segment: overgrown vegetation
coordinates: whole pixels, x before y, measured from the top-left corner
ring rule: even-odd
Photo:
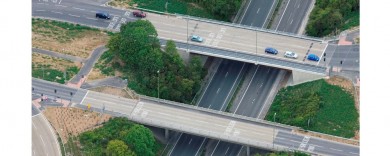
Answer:
[[[120,118],[112,118],[101,127],[94,130],[85,132],[79,135],[79,140],[82,147],[81,150],[84,155],[105,155],[128,156],[155,156],[160,152],[162,145],[156,141],[151,131],[147,128],[142,125],[137,124],[133,123],[127,119],[122,117]]]
[[[338,86],[329,84],[324,80],[319,80],[310,82],[281,89],[278,93],[266,117],[266,120],[273,121],[274,113],[276,113],[276,122],[301,127],[305,129],[319,132],[344,137],[349,138],[353,137],[356,130],[359,129],[358,118],[358,114],[354,105],[354,100],[353,95]]]
[[[133,0],[128,4],[131,6],[135,4],[139,7],[152,10],[163,12],[175,13],[194,16],[206,18],[216,19],[225,21],[229,21],[232,16],[236,14],[241,4],[242,0],[221,0],[215,1],[193,0],[169,0],[166,8],[166,0]],[[122,0],[117,0],[120,1]]]
[[[41,79],[49,81],[56,82],[62,84],[66,83],[64,82],[70,80],[73,76],[77,74],[79,70],[79,68],[75,66],[68,67],[65,71],[59,71],[61,70],[51,68],[51,65],[47,65],[37,64],[37,65],[33,63],[32,66],[32,77]]]
[[[96,64],[95,63],[95,67],[99,69],[101,72],[103,74],[107,76],[114,76],[115,74],[114,68],[112,67],[111,63],[113,59],[113,55],[112,52],[108,51],[107,51],[103,53]]]
[[[326,0],[316,0],[315,7],[310,15],[308,24],[306,28],[306,33],[311,36],[321,37],[327,35],[332,34],[336,34],[336,31],[343,30],[359,25],[359,16],[360,10],[359,12],[360,5],[359,0],[334,0],[330,1]]]
[[[86,34],[83,34],[83,32],[88,31],[94,31],[98,32],[99,30],[95,28],[88,27],[79,25],[80,24],[74,24],[65,22],[61,22],[52,20],[45,20],[37,18],[33,18],[32,21],[32,32],[38,33],[40,34],[44,34],[50,37],[52,37],[58,41],[62,43],[69,41],[75,38],[80,37]]]
[[[158,97],[158,89],[159,87],[160,98],[186,103],[190,103],[197,90],[199,90],[201,81],[206,74],[206,70],[202,67],[200,58],[195,56],[191,59],[189,64],[187,66],[180,57],[173,41],[168,41],[164,51],[161,50],[159,41],[157,38],[157,33],[153,25],[149,21],[139,20],[138,21],[125,24],[121,27],[121,31],[113,36],[109,42],[108,47],[114,56],[114,60],[112,63],[112,67],[119,70],[124,74],[123,77],[129,79],[129,87],[139,93],[144,95]]]

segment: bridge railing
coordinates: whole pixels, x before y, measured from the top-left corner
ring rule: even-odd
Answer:
[[[217,114],[225,117],[238,119],[264,124],[270,126],[272,126],[290,130],[296,129],[297,130],[301,128],[293,126],[277,123],[272,122],[261,119],[254,118],[241,115],[238,115],[222,111],[219,111],[201,107],[181,103],[167,100],[163,99],[159,99],[154,97],[150,97],[142,95],[139,95],[140,98],[156,102],[159,102],[163,104],[166,104],[174,106],[182,107],[194,110],[197,110],[205,112],[212,114]]]

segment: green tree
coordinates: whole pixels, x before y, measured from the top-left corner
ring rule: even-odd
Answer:
[[[119,140],[113,140],[109,141],[109,142],[107,146],[107,155],[114,156],[125,156],[127,153],[128,147],[123,141]]]
[[[148,156],[154,156],[155,154],[154,150],[155,144],[155,140],[151,131],[143,126],[141,125],[137,125],[133,126],[127,135],[124,139],[126,143],[130,145],[137,155]]]

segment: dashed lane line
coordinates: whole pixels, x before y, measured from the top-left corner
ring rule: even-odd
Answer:
[[[80,10],[84,11],[85,9],[74,7],[72,7],[73,9]]]
[[[85,18],[92,20],[99,20],[95,18],[86,17]]]
[[[71,14],[67,14],[70,16],[77,17],[81,17],[76,15]]]
[[[57,5],[57,3],[55,6],[63,7],[67,7],[69,6],[61,5]]]
[[[59,14],[64,14],[61,12],[51,11],[51,12]]]
[[[342,151],[342,150],[331,148],[329,149],[337,151]]]

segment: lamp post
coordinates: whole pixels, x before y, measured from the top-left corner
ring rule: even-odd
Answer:
[[[188,25],[189,21],[188,16],[186,20],[187,20],[187,37],[186,35],[187,41],[187,52],[189,52],[189,40],[188,29]]]
[[[157,71],[158,77],[158,99],[159,101],[157,102],[160,102],[159,91],[159,75],[160,71],[159,70]]]
[[[275,126],[273,129],[273,149],[274,149],[275,135]],[[275,124],[275,120],[276,112],[275,112],[273,117],[274,121]]]

